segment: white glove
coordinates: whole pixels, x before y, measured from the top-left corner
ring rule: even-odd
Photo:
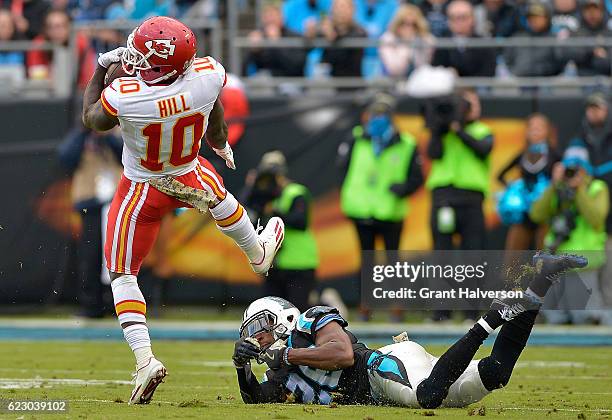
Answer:
[[[123,52],[127,49],[124,47],[119,47],[115,49],[99,55],[98,60],[98,64],[104,68],[108,68],[112,63],[120,62]]]
[[[234,161],[233,154],[233,152],[228,142],[226,145],[223,149],[219,149],[213,148],[214,152],[223,159],[224,159],[228,168],[235,170],[236,168]]]

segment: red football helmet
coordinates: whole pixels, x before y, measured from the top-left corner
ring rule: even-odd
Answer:
[[[154,84],[180,75],[186,71],[192,63],[195,57],[197,46],[196,38],[192,30],[176,19],[165,17],[154,17],[146,20],[129,35],[127,41],[127,47],[122,56],[122,65],[125,72],[131,75],[138,71],[141,78],[149,84]]]

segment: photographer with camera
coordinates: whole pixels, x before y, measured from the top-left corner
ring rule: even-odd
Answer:
[[[245,189],[241,195],[241,200],[248,208],[248,213],[254,223],[258,221],[264,225],[273,216],[281,217],[285,224],[285,237],[282,245],[276,256],[273,266],[265,277],[263,295],[268,296],[277,296],[290,300],[302,311],[309,307],[308,300],[309,294],[315,287],[315,271],[319,263],[317,247],[311,227],[311,195],[306,187],[292,181],[287,177],[288,169],[285,156],[279,151],[272,151],[264,154],[257,168],[248,172]]]
[[[547,223],[551,226],[543,244],[553,253],[560,252],[589,252],[589,265],[580,274],[580,278],[591,292],[587,307],[601,309],[603,305],[601,291],[598,281],[598,271],[605,263],[605,252],[606,237],[605,224],[609,209],[609,190],[605,182],[593,178],[588,150],[581,141],[573,141],[566,150],[561,161],[553,166],[551,186],[545,190],[541,197],[532,204],[530,216],[535,223]],[[570,321],[576,324],[588,322],[593,317],[603,323],[612,323],[612,319],[606,311],[594,311],[560,310],[544,312],[548,321],[554,323],[564,323]]]
[[[421,162],[414,137],[406,132],[399,132],[392,119],[396,104],[395,97],[380,91],[368,105],[362,115],[362,125],[355,126],[352,131],[352,138],[340,144],[338,151],[338,165],[347,170],[341,191],[341,202],[342,212],[354,223],[359,239],[361,250],[374,250],[377,237],[382,238],[386,251],[398,251],[403,224],[409,210],[407,197],[416,191],[423,183]],[[362,307],[361,314],[364,319],[369,318],[369,311]],[[396,321],[401,318],[401,313],[395,310],[393,316]]]
[[[493,136],[488,126],[480,121],[481,109],[479,97],[474,90],[465,89],[450,97],[429,99],[425,103],[424,113],[427,127],[431,130],[431,138],[426,152],[433,163],[425,186],[432,192],[431,230],[435,250],[453,250],[453,235],[459,234],[461,239],[459,248],[463,250],[482,250],[485,246],[485,223],[482,205],[489,188],[490,168],[490,154],[493,147]],[[433,318],[437,320],[444,320],[450,318],[450,311],[438,311]]]
[[[460,249],[471,250],[484,249],[485,235],[484,215],[482,208],[482,204],[489,187],[490,167],[490,154],[493,147],[493,136],[488,126],[480,121],[481,109],[479,97],[475,91],[466,88],[455,96],[442,100],[430,101],[426,104],[425,115],[427,125],[432,132],[426,153],[433,162],[426,184],[427,188],[432,191],[432,202],[431,225],[435,250],[453,250],[452,234],[461,234]]]
[[[581,129],[577,137],[583,141],[589,151],[593,168],[593,176],[607,183],[609,190],[612,185],[612,116],[607,98],[600,91],[592,94],[587,97],[584,117],[582,121]],[[606,304],[612,306],[612,261],[609,260],[601,270],[600,283]],[[612,253],[612,214],[608,214],[606,229],[608,237],[606,249],[608,254]]]

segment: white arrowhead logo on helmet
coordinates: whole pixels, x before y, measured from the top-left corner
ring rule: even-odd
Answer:
[[[167,39],[162,39],[160,40],[149,40],[145,42],[145,46],[155,55],[162,58],[167,59],[168,57],[173,55],[176,47],[171,42],[171,40]]]

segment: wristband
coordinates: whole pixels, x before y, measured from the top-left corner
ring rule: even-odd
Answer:
[[[288,356],[290,348],[286,348],[286,349],[283,354],[283,360],[284,364],[288,366],[292,366],[292,365],[288,360]]]

